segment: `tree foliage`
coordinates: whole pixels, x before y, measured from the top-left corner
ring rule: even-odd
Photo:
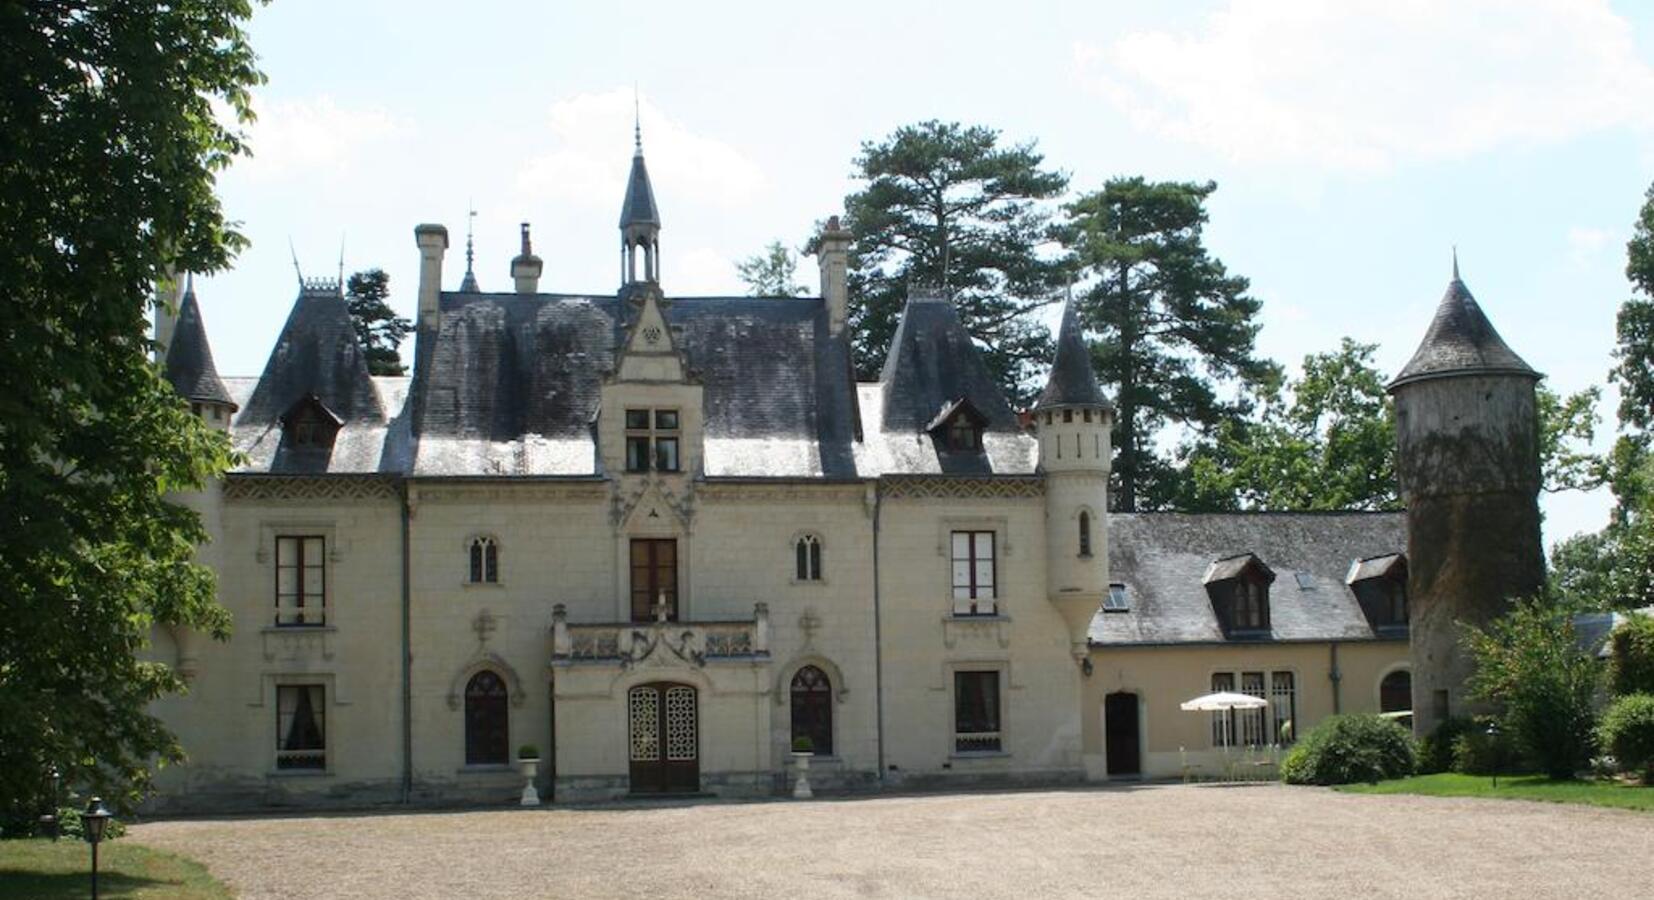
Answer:
[[[747,285],[750,296],[758,297],[791,297],[805,294],[809,289],[795,280],[795,274],[798,262],[798,255],[780,241],[774,241],[765,247],[763,251],[740,262],[736,265],[738,276]]]
[[[169,268],[207,273],[222,268],[244,241],[225,220],[213,191],[215,175],[245,148],[237,131],[214,115],[218,104],[242,124],[251,120],[248,89],[262,80],[242,28],[251,11],[245,0],[183,0],[173,3],[0,3],[0,256],[0,365],[8,386],[0,395],[0,814],[38,812],[51,770],[108,798],[132,800],[146,786],[150,761],[180,759],[179,744],[147,710],[150,701],[184,686],[169,666],[140,659],[153,626],[186,627],[222,637],[230,621],[215,601],[212,574],[192,561],[195,546],[206,537],[195,514],[166,497],[199,486],[229,463],[228,443],[193,416],[151,363],[145,332],[155,286]]]
[[[1579,649],[1573,624],[1574,608],[1546,596],[1519,601],[1508,613],[1482,627],[1465,624],[1465,645],[1475,660],[1475,669],[1468,686],[1473,695],[1498,707],[1503,729],[1530,762],[1552,778],[1572,778],[1588,761],[1593,747],[1594,697],[1602,677],[1594,659]]]
[[[1603,748],[1616,759],[1623,770],[1639,773],[1644,785],[1654,785],[1654,693],[1634,693],[1618,697],[1605,712],[1597,732],[1597,738]]]
[[[1377,782],[1381,780],[1405,777],[1413,773],[1416,765],[1415,747],[1408,731],[1396,722],[1369,714],[1365,715],[1335,715],[1325,719],[1288,753],[1281,765],[1281,776],[1286,783],[1328,785]]]
[[[1066,276],[1062,258],[1041,252],[1052,238],[1050,202],[1067,188],[1066,175],[1042,168],[1043,158],[1033,143],[1002,145],[999,132],[986,127],[927,121],[899,128],[881,142],[865,142],[854,162],[854,175],[865,187],[846,197],[846,227],[852,232],[850,320],[858,378],[876,379],[887,353],[910,287],[933,286],[950,291],[962,322],[982,350],[991,371],[1013,399],[1025,397],[1030,380],[1050,362],[1050,335],[1031,313],[1055,301]]]
[[[1167,424],[1183,425],[1211,437],[1225,424],[1240,423],[1246,404],[1220,395],[1219,383],[1263,384],[1279,378],[1278,366],[1254,355],[1260,302],[1247,294],[1248,279],[1233,275],[1204,247],[1205,202],[1217,186],[1213,183],[1150,183],[1141,178],[1118,178],[1066,207],[1073,218],[1063,234],[1088,282],[1079,297],[1082,320],[1095,339],[1091,344],[1096,373],[1116,390],[1114,499],[1121,511],[1171,506],[1182,488],[1173,459],[1156,451],[1154,437]]]
[[[1654,694],[1654,618],[1646,615],[1634,615],[1614,630],[1610,637],[1611,652],[1608,678],[1610,689],[1617,696],[1637,693]]]
[[[402,364],[398,349],[405,336],[413,330],[410,319],[397,316],[389,304],[389,276],[382,269],[374,268],[352,274],[347,282],[346,301],[359,344],[362,347],[371,375],[398,376],[406,374],[406,367]]]

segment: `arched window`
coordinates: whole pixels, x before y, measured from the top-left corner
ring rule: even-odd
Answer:
[[[484,536],[474,538],[470,545],[469,570],[469,580],[473,583],[498,583],[498,547],[494,539]]]
[[[793,676],[790,687],[791,711],[791,739],[795,742],[802,737],[809,738],[815,755],[833,755],[832,690],[828,677],[819,667],[806,665],[800,668]]]
[[[1380,686],[1380,712],[1386,712],[1412,710],[1411,681],[1410,671],[1403,669],[1391,672],[1382,679]]]
[[[508,764],[509,725],[508,720],[508,689],[503,679],[492,670],[483,670],[474,675],[467,684],[464,701],[465,721],[466,765]]]
[[[797,581],[820,581],[822,576],[821,541],[817,535],[807,534],[798,538],[795,544],[795,576]]]
[[[1082,511],[1079,515],[1079,556],[1088,557],[1092,555],[1091,524],[1089,513]]]

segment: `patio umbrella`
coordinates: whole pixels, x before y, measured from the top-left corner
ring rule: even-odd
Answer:
[[[1246,694],[1225,691],[1209,694],[1194,698],[1181,704],[1180,708],[1185,711],[1218,712],[1240,709],[1256,709],[1268,707],[1267,699]],[[1226,759],[1229,746],[1229,727],[1225,727],[1223,731]]]

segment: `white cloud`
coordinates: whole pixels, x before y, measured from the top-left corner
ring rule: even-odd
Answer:
[[[328,95],[308,99],[264,102],[255,99],[254,108],[258,118],[248,131],[248,142],[254,156],[237,162],[234,171],[259,179],[270,179],[297,174],[304,178],[343,172],[357,162],[372,145],[404,134],[410,127],[382,108],[373,106],[356,108],[341,106]]]
[[[517,176],[518,187],[531,196],[574,203],[598,209],[618,209],[630,165],[629,141],[634,125],[634,95],[630,89],[617,89],[605,92],[582,94],[553,103],[546,118],[550,150],[530,160]],[[730,145],[698,135],[665,115],[646,99],[639,106],[645,151],[657,197],[665,190],[679,199],[733,207],[756,197],[766,180],[759,166]]]
[[[1654,70],[1637,57],[1630,26],[1601,0],[1233,0],[1186,32],[1142,31],[1129,33],[1105,45],[1076,43],[1073,62],[1080,80],[1124,113],[1137,128],[1203,146],[1239,163],[1297,164],[1344,171],[1382,171],[1402,162],[1465,158],[1509,143],[1558,141],[1593,131],[1628,126],[1644,132],[1654,121]]]
[[[738,279],[734,262],[725,254],[707,247],[692,247],[663,259],[662,282],[670,284],[673,295],[690,296],[740,295],[746,293],[746,289]]]
[[[1610,229],[1575,226],[1569,228],[1566,238],[1570,262],[1578,266],[1588,266],[1601,257],[1603,251],[1615,243],[1616,233]]]

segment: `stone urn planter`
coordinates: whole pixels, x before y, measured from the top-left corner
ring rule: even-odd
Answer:
[[[796,775],[792,795],[796,799],[811,799],[813,794],[809,779],[809,772],[810,762],[814,755],[813,750],[813,744],[808,737],[800,737],[794,741],[792,756],[795,763]]]
[[[520,797],[520,805],[526,807],[532,807],[540,805],[540,799],[535,784],[539,762],[539,756],[537,748],[532,745],[525,745],[519,749],[518,764],[521,772],[525,779],[525,784]]]

